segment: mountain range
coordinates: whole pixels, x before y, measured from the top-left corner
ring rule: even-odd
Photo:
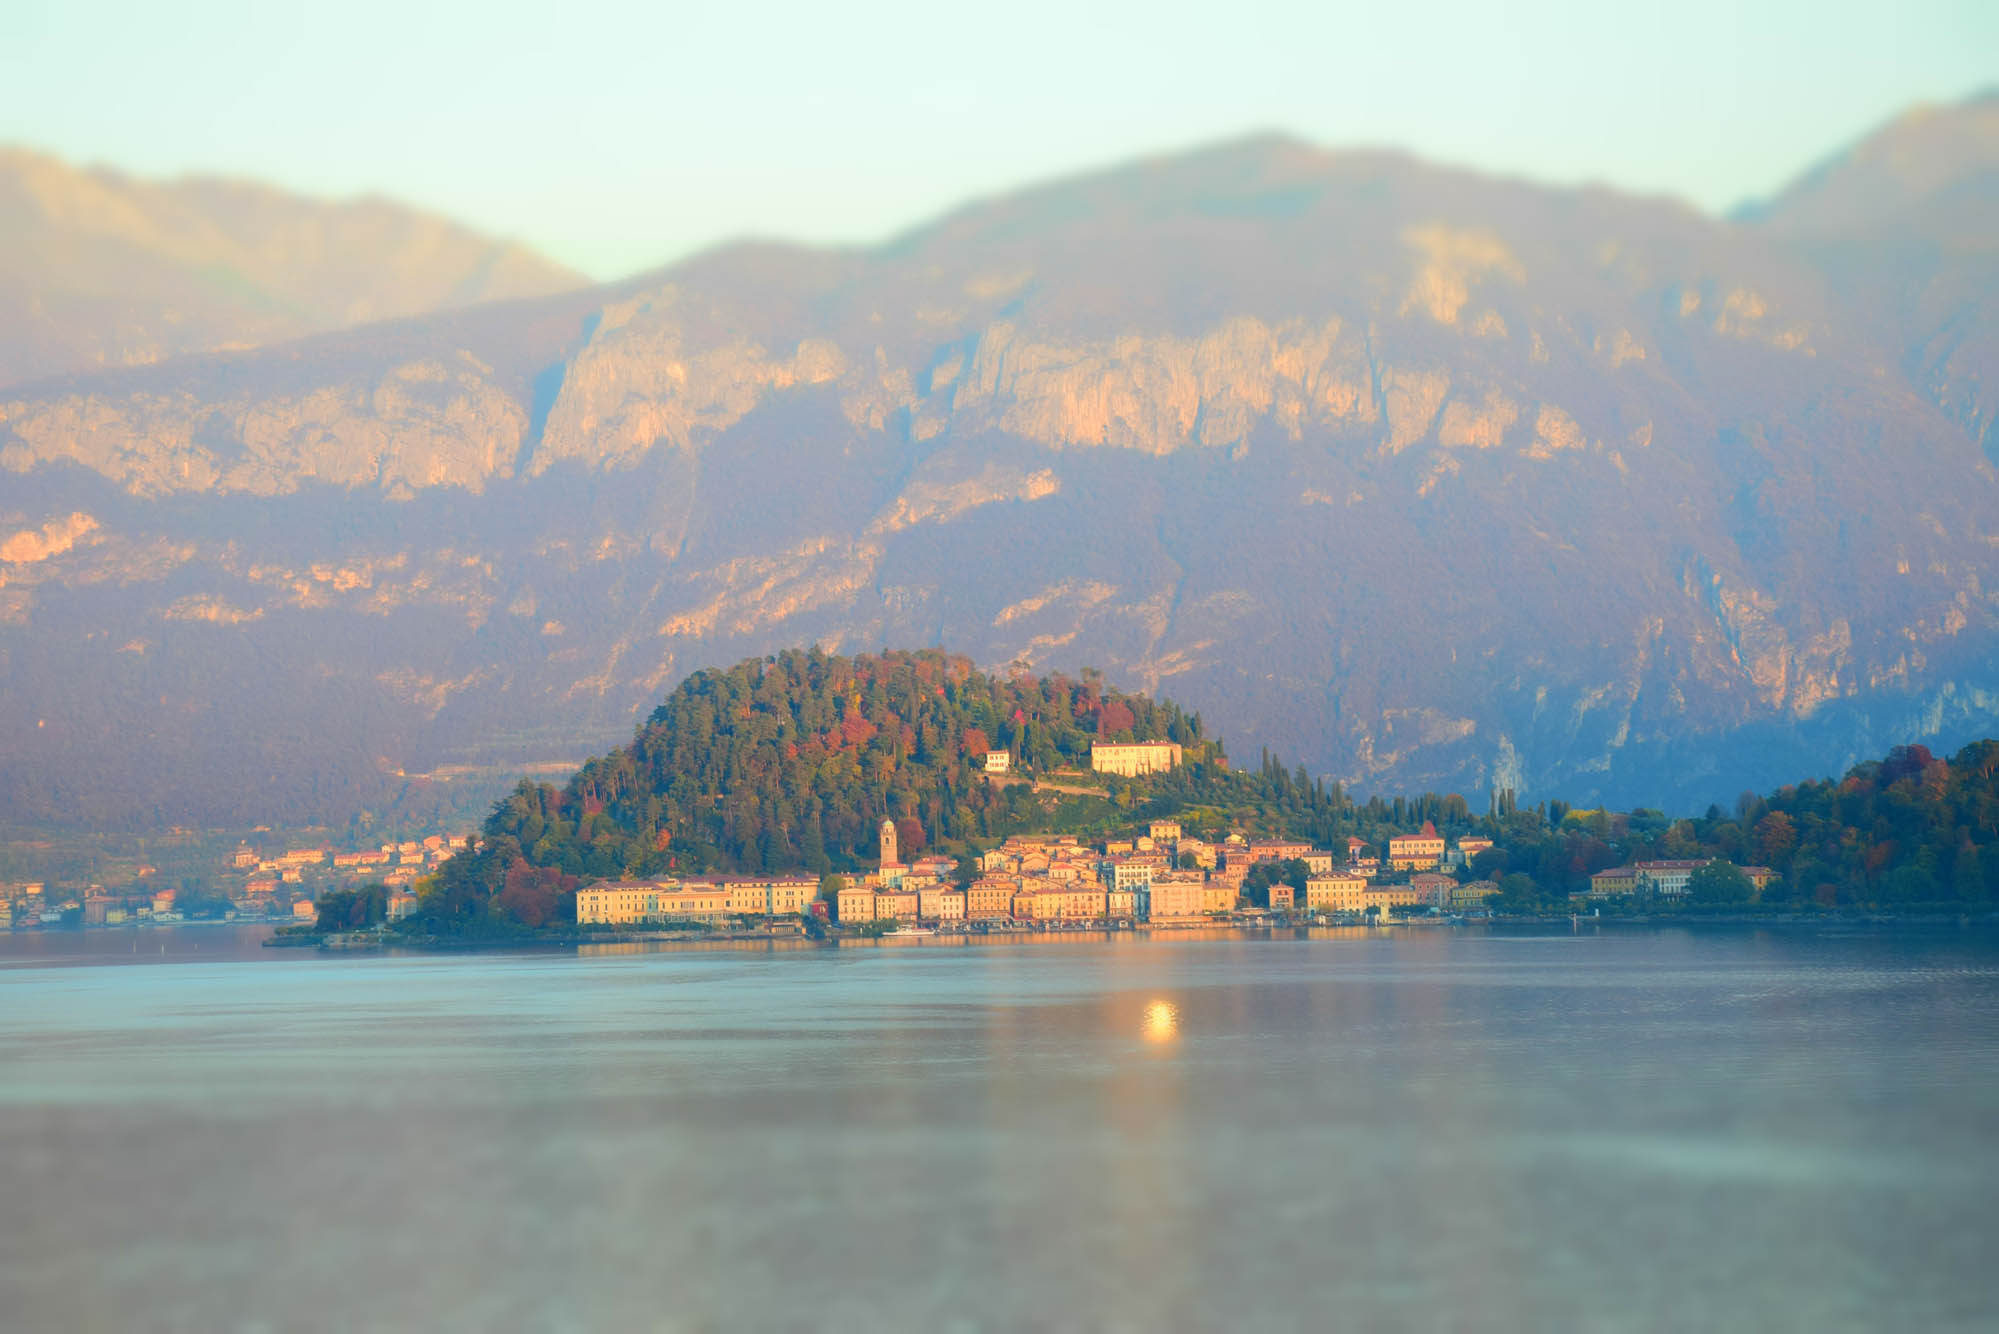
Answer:
[[[1604,188],[1564,189],[1261,135],[985,199],[870,248],[734,244],[620,283],[588,287],[533,255],[385,205],[323,205],[221,187],[103,185],[105,202],[0,213],[0,227],[76,258],[72,268],[16,265],[0,290],[48,328],[0,346],[0,752],[0,804],[21,818],[102,824],[328,818],[609,748],[690,670],[805,643],[846,651],[937,644],[986,664],[1081,669],[1197,708],[1242,754],[1264,745],[1360,792],[1494,789],[1682,809],[1846,764],[1905,740],[1955,745],[1999,722],[1999,225],[1999,95],[1909,113],[1729,219]],[[83,298],[113,207],[213,219],[214,250],[113,237],[131,277],[113,301]],[[30,157],[8,177],[107,181]]]

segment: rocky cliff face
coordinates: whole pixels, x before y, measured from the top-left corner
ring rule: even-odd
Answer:
[[[735,247],[616,288],[333,335],[301,344],[0,393],[0,654],[24,704],[0,719],[15,810],[96,819],[346,811],[438,769],[575,757],[618,740],[681,673],[784,644],[944,644],[990,663],[1089,666],[1195,706],[1241,750],[1265,744],[1369,791],[1430,786],[1698,805],[1919,736],[1955,737],[1995,722],[1999,483],[1968,420],[1912,368],[1907,346],[1854,313],[1848,272],[1770,223],[1720,224],[1670,204],[1486,180],[1379,154],[1326,154],[1284,140],[1255,140],[1086,177],[976,206],[868,252]]]
[[[104,367],[146,364],[189,353],[257,346],[308,334],[490,301],[539,296],[580,287],[584,280],[519,246],[488,239],[455,224],[379,199],[323,203],[244,182],[202,178],[153,183],[102,170],[85,170],[24,150],[0,148],[0,386]]]

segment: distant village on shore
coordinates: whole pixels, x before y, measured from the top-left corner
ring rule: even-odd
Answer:
[[[1390,837],[1380,849],[1354,837],[1336,850],[1294,840],[1252,839],[1235,831],[1214,842],[1190,836],[1177,820],[1154,820],[1128,837],[1087,842],[1074,835],[1015,835],[978,857],[978,876],[965,884],[956,859],[942,855],[901,860],[896,823],[885,819],[879,829],[879,866],[870,876],[840,877],[830,891],[820,878],[753,876],[595,882],[577,890],[577,922],[583,926],[636,927],[813,917],[842,930],[935,930],[1082,925],[1190,925],[1245,918],[1389,919],[1419,915],[1482,915],[1500,886],[1490,879],[1465,879],[1460,875],[1493,840],[1468,833],[1448,842],[1427,820],[1419,832]],[[1590,899],[1651,894],[1667,899],[1685,897],[1692,875],[1707,861],[1644,861],[1593,876]],[[1181,746],[1167,741],[1092,746],[1092,769],[1128,778],[1169,770],[1180,762]],[[1253,903],[1245,888],[1258,865],[1294,870],[1291,879],[1268,875]],[[1741,868],[1758,891],[1773,877],[1767,867]],[[1006,773],[1008,752],[987,755],[986,773]]]
[[[80,890],[53,890],[42,880],[0,885],[0,929],[180,923],[191,920],[314,922],[319,893],[357,883],[381,883],[389,889],[389,910],[397,920],[413,911],[417,901],[411,886],[465,845],[467,838],[428,837],[384,843],[373,849],[337,852],[323,842],[266,854],[246,842],[239,844],[212,876],[209,890],[191,891],[175,885],[154,885],[158,869],[141,863],[131,883],[119,889],[91,883]]]
[[[1430,821],[1377,847],[1355,837],[1336,849],[1233,832],[1212,841],[1190,835],[1177,819],[1152,820],[1122,836],[1087,842],[1076,835],[1015,835],[977,856],[976,875],[968,881],[959,858],[938,855],[901,858],[896,822],[884,819],[879,830],[879,867],[849,876],[733,875],[597,881],[576,889],[576,924],[582,928],[711,930],[735,924],[804,931],[811,924],[838,932],[1046,929],[1065,926],[1192,925],[1227,920],[1289,919],[1386,922],[1396,918],[1486,915],[1499,884],[1469,873],[1492,839],[1468,833],[1447,841]],[[385,919],[397,923],[417,910],[421,880],[469,841],[432,836],[339,853],[322,844],[265,855],[244,843],[230,856],[219,894],[206,898],[207,916],[224,920],[313,923],[319,892],[367,883],[386,886]],[[82,894],[50,895],[40,882],[0,888],[0,929],[174,923],[188,920],[178,889],[146,888],[142,879],[120,893],[93,886]],[[1704,860],[1640,861],[1594,873],[1588,899],[1682,899]],[[1177,742],[1093,745],[1090,766],[1099,774],[1131,778],[1173,770],[1183,757]],[[1005,781],[1012,762],[1008,751],[994,750],[981,766],[990,779]],[[1766,867],[1739,867],[1758,892],[1773,876]]]

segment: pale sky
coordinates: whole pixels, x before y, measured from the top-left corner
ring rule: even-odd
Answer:
[[[744,233],[820,242],[876,240],[966,200],[1054,175],[1261,129],[1282,129],[1327,146],[1397,146],[1438,161],[1558,183],[1593,181],[1681,197],[1714,212],[1763,193],[1913,102],[1955,100],[1999,81],[1999,0],[1508,3],[1113,3],[683,3],[439,4],[354,0],[333,4],[7,0],[0,4],[0,140],[151,176],[198,170],[253,177],[319,196],[381,192],[523,241],[597,278],[619,277]]]

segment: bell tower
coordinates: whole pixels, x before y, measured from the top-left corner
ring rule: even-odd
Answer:
[[[898,835],[893,821],[885,818],[880,827],[880,863],[885,867],[898,864]]]

